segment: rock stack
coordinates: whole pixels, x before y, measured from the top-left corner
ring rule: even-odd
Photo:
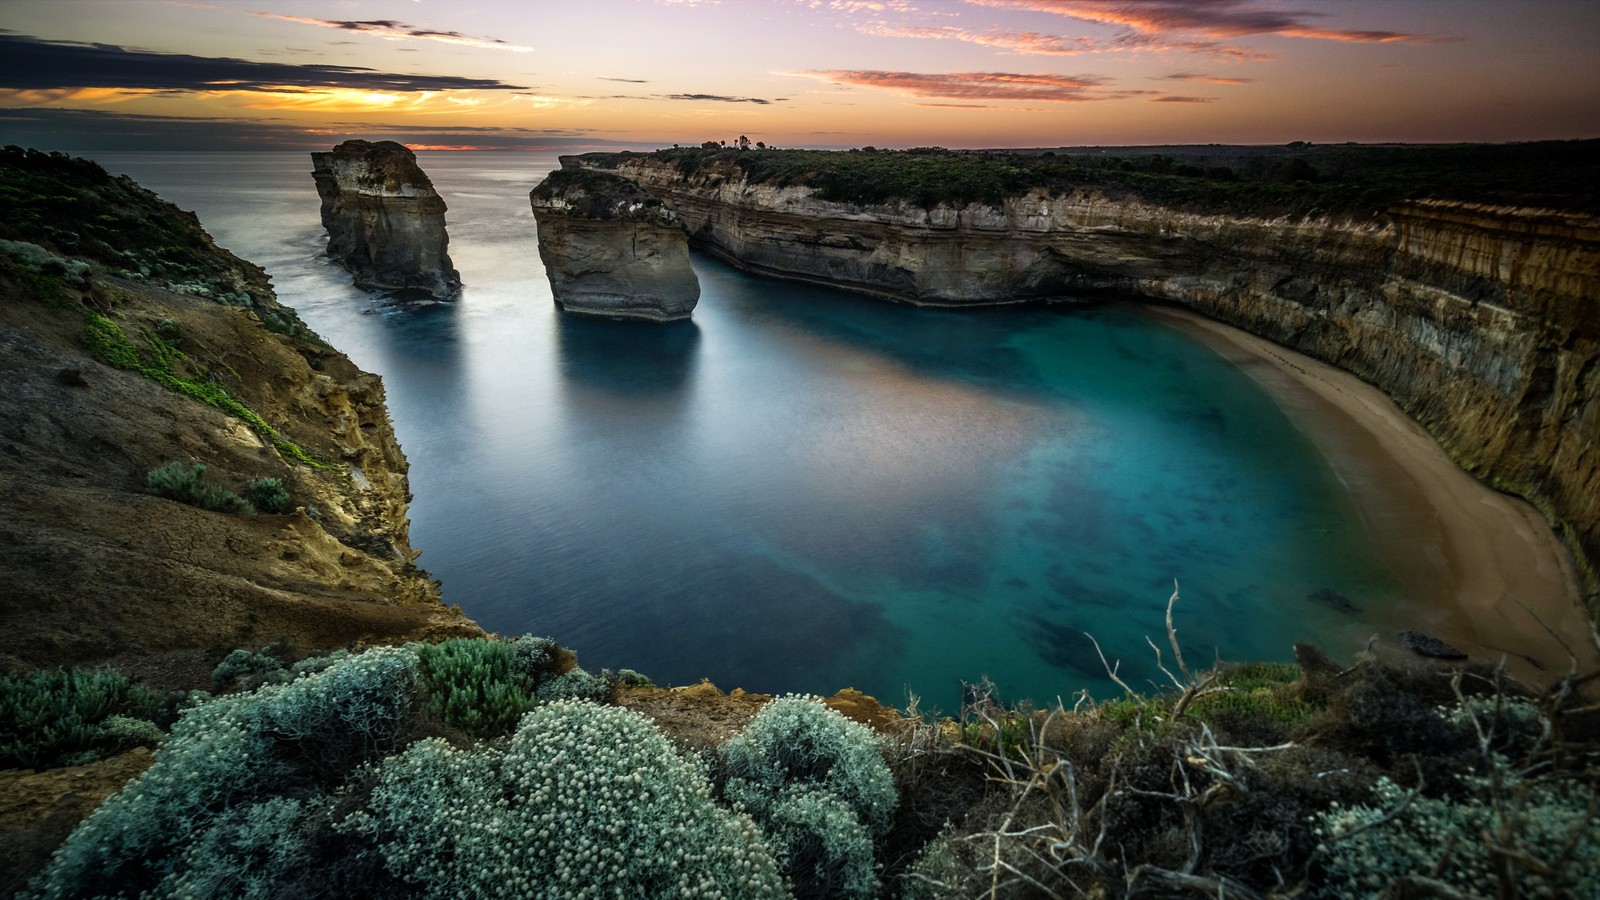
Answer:
[[[314,178],[321,201],[321,217],[329,236],[327,253],[351,273],[357,286],[406,298],[450,299],[459,292],[462,282],[447,253],[446,206],[417,162],[413,152],[397,142],[349,140],[328,151],[312,153]]]
[[[687,228],[673,211],[631,181],[609,173],[565,167],[552,173],[531,192],[530,199],[538,230],[539,252],[550,279],[555,301],[564,310],[575,313],[664,321],[688,319],[699,298],[699,285],[689,261]]]

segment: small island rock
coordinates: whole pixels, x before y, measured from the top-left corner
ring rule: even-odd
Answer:
[[[529,194],[537,225],[540,256],[548,272],[556,303],[569,312],[660,321],[688,319],[699,298],[699,283],[690,265],[687,230],[676,213],[631,181],[609,173],[567,167],[553,172]]]
[[[358,287],[409,297],[448,299],[460,292],[461,280],[447,253],[446,206],[408,148],[396,142],[349,140],[328,151],[312,153],[314,178],[321,201],[321,218],[329,236],[327,253],[351,273]]]

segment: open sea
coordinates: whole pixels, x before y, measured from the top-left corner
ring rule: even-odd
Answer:
[[[220,244],[269,270],[280,299],[362,367],[383,375],[395,428],[411,463],[412,541],[452,602],[493,632],[546,634],[577,650],[586,669],[631,667],[666,685],[710,679],[725,689],[829,693],[850,685],[896,705],[914,691],[928,707],[954,709],[962,682],[989,676],[1008,700],[1114,694],[1087,632],[1135,685],[1159,680],[1145,636],[1166,648],[1161,618],[1176,577],[1183,591],[1175,614],[1187,661],[1289,659],[1293,642],[1310,639],[1345,657],[1421,585],[1412,550],[1375,540],[1363,512],[1320,448],[1249,375],[1185,332],[1132,302],[952,310],[918,308],[747,275],[696,254],[702,296],[692,322],[668,325],[575,318],[557,311],[540,261],[527,193],[556,163],[555,157],[508,153],[432,153],[418,156],[449,207],[450,252],[466,286],[457,303],[397,307],[363,293],[328,259],[307,154],[89,153],[199,217]],[[1351,600],[1355,613],[1310,598],[1330,590]]]

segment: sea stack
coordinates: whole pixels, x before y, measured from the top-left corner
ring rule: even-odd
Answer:
[[[462,282],[447,253],[446,207],[409,148],[392,141],[349,140],[328,151],[312,153],[314,178],[321,201],[321,218],[329,236],[327,253],[351,273],[357,286],[406,298],[450,299],[459,293]]]
[[[611,173],[565,167],[552,173],[529,194],[537,225],[540,256],[548,272],[555,301],[564,310],[575,313],[664,321],[687,319],[698,302],[699,284],[690,264],[687,229],[676,213],[635,183]]]

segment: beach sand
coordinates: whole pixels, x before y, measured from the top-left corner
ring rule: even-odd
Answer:
[[[1301,431],[1313,439],[1336,475],[1349,487],[1375,546],[1403,547],[1400,582],[1414,586],[1415,601],[1357,614],[1378,636],[1373,650],[1387,657],[1421,659],[1403,648],[1396,633],[1407,628],[1431,634],[1468,653],[1472,660],[1493,663],[1504,657],[1509,674],[1525,683],[1543,685],[1565,676],[1575,655],[1580,674],[1600,669],[1600,651],[1576,581],[1570,554],[1535,506],[1482,484],[1457,465],[1430,435],[1378,389],[1341,370],[1261,338],[1186,311],[1165,307],[1148,307],[1156,315],[1200,339],[1262,385]],[[1324,647],[1338,658],[1351,656],[1350,648]]]

